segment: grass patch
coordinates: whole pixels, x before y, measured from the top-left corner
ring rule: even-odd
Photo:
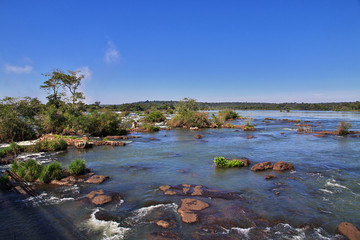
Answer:
[[[55,161],[46,166],[44,166],[41,173],[39,177],[39,180],[44,183],[48,183],[52,181],[50,180],[59,180],[63,177],[63,173],[61,164],[60,163]]]
[[[76,175],[80,175],[84,173],[86,169],[85,160],[81,159],[77,159],[70,163],[68,170],[71,174]]]
[[[338,135],[343,136],[344,136],[350,133],[349,130],[351,127],[351,123],[343,121],[341,121],[338,126],[337,128],[338,134]]]
[[[215,157],[214,160],[215,166],[221,168],[228,168],[239,167],[243,167],[244,165],[245,164],[241,161],[236,159],[232,160],[229,160],[221,156],[217,156],[219,157]]]
[[[25,162],[20,162],[20,163],[15,160],[10,169],[26,181],[28,182],[32,182],[38,179],[39,178],[44,166],[40,164],[35,160],[32,159]]]
[[[160,130],[160,129],[159,127],[148,124],[146,124],[141,127],[147,132],[156,132]]]

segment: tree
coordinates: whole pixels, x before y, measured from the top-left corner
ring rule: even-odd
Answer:
[[[179,114],[183,114],[189,111],[196,111],[198,110],[198,106],[195,99],[187,98],[182,99],[184,100],[179,101],[176,105],[176,110],[177,110]]]
[[[63,79],[65,75],[63,71],[58,69],[54,69],[51,73],[41,74],[44,76],[50,78],[44,82],[39,88],[47,90],[50,94],[47,98],[50,104],[54,104],[57,108],[59,107],[61,102],[61,97],[65,94],[61,92],[61,88],[63,85]]]
[[[80,71],[72,71],[68,70],[69,74],[67,74],[63,77],[62,81],[64,89],[65,87],[71,93],[70,100],[74,106],[77,101],[85,98],[82,92],[79,92],[78,89],[81,84],[81,80],[85,77]]]

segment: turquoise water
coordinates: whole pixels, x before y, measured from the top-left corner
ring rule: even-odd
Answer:
[[[287,118],[293,120],[312,121],[314,130],[335,130],[340,120],[350,121],[354,130],[360,130],[360,113],[352,112],[330,112],[296,111],[281,113],[277,111],[239,111],[240,115],[252,118],[257,130],[253,132],[236,131],[232,129],[207,129],[196,132],[187,130],[172,130],[155,133],[139,133],[140,137],[124,147],[98,147],[87,150],[71,150],[50,157],[67,166],[74,158],[85,158],[88,167],[97,174],[111,176],[109,180],[100,185],[78,184],[72,187],[41,187],[37,190],[42,194],[38,198],[22,199],[14,193],[1,193],[0,198],[2,220],[0,227],[1,239],[49,239],[74,239],[83,237],[89,239],[155,239],[164,231],[174,234],[181,239],[344,239],[335,233],[337,225],[345,220],[360,227],[360,138],[335,136],[317,137],[310,134],[297,134],[295,124],[276,120],[267,123],[262,121],[267,117],[279,119]],[[183,183],[201,185],[211,189],[238,192],[244,200],[231,200],[199,198],[212,206],[200,216],[200,222],[195,224],[183,224],[176,212],[181,196],[166,196],[157,188],[162,185],[178,185]],[[247,157],[253,164],[265,161],[283,161],[293,163],[295,171],[276,173],[271,171],[261,172],[251,172],[250,168],[232,169],[218,169],[213,166],[214,156],[223,156],[230,159],[234,158]],[[102,189],[121,193],[123,197],[122,201],[106,205],[100,209],[84,202],[83,197],[93,189]],[[165,231],[153,223],[160,216],[166,216],[176,221],[176,227]],[[99,210],[106,211],[116,219],[105,221],[97,220],[93,214]],[[276,174],[277,178],[268,181],[264,180],[267,174]],[[201,134],[205,137],[199,140],[194,138],[193,134]],[[209,216],[215,216],[218,220],[209,224]],[[240,119],[232,124],[243,124]],[[156,138],[160,140],[153,141],[149,138]]]

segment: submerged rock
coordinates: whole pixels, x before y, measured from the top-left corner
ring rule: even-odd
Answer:
[[[196,134],[195,136],[194,134],[194,138],[199,139],[203,138],[205,136],[203,135]]]
[[[277,176],[270,174],[266,176],[265,179],[268,180],[273,178],[277,178]]]
[[[278,161],[280,162],[276,162],[273,167],[273,170],[278,171],[294,170],[293,164],[284,162],[282,161]]]
[[[157,225],[163,228],[167,228],[165,229],[172,227],[170,223],[166,221],[162,220],[158,220],[156,223]]]
[[[99,184],[103,182],[107,179],[109,179],[109,176],[98,175],[94,175],[92,176],[87,180],[84,182],[94,184]]]
[[[251,168],[251,171],[263,171],[268,169],[272,169],[273,168],[273,164],[270,162],[264,162],[256,164]]]
[[[359,240],[360,238],[360,232],[352,223],[344,222],[343,222],[338,225],[338,229],[339,233],[343,235],[349,239],[350,240]]]

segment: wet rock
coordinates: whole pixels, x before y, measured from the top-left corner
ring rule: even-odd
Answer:
[[[157,225],[161,227],[166,229],[171,227],[171,224],[169,222],[162,220],[160,220],[156,222]]]
[[[192,211],[200,211],[204,209],[209,207],[209,204],[205,202],[196,199],[184,198],[186,199],[181,199],[181,205],[179,209],[178,210],[179,215],[180,213],[181,218],[184,223],[193,223],[198,221],[198,215]]]
[[[71,183],[66,181],[52,180],[50,183],[50,184],[62,186],[67,186],[71,185]]]
[[[75,148],[82,149],[90,148],[93,147],[93,143],[92,142],[82,141],[76,141],[78,142],[74,142],[74,144]]]
[[[294,170],[293,164],[284,162],[282,161],[278,161],[280,162],[276,162],[273,167],[273,170],[278,171]]]
[[[147,235],[145,239],[158,240],[169,240],[169,239],[173,240],[177,240],[181,239],[179,233],[168,231],[164,231],[160,232],[152,232],[148,237]]]
[[[196,134],[195,136],[194,134],[194,138],[199,139],[203,138],[205,136],[203,135]]]
[[[160,139],[154,138],[150,138],[151,141],[160,141]]]
[[[111,202],[116,198],[119,198],[119,195],[113,192],[106,191],[102,190],[94,190],[87,195],[87,197],[90,201],[92,203],[96,205],[102,205]]]
[[[270,174],[266,176],[265,179],[268,180],[272,179],[273,178],[277,178],[277,176]]]
[[[95,217],[97,220],[108,221],[120,222],[121,219],[117,216],[115,216],[103,210],[99,210],[99,211],[95,213]]]
[[[196,185],[198,186],[195,186],[192,194],[190,195],[197,196],[201,196],[203,193],[202,186],[200,185]]]
[[[169,190],[168,190],[163,193],[166,195],[176,195],[177,193],[177,192]]]
[[[191,127],[188,129],[193,130],[199,130],[199,128],[197,127]]]
[[[264,162],[256,164],[251,168],[251,171],[263,171],[268,169],[272,169],[273,168],[273,164],[270,162]]]
[[[345,222],[343,222],[338,225],[338,229],[339,233],[343,235],[349,239],[350,240],[359,240],[360,238],[360,232],[357,228],[356,226],[355,226],[351,223]]]
[[[161,191],[165,191],[171,188],[171,186],[169,185],[162,185],[164,186],[160,186],[159,188]]]
[[[94,175],[92,176],[87,180],[84,182],[94,184],[99,184],[103,182],[108,179],[109,179],[109,176],[98,175]]]
[[[243,157],[239,159],[232,159],[232,162],[234,160],[238,160],[242,162],[243,162],[244,165],[242,166],[246,167],[250,165],[250,160],[244,157]]]

